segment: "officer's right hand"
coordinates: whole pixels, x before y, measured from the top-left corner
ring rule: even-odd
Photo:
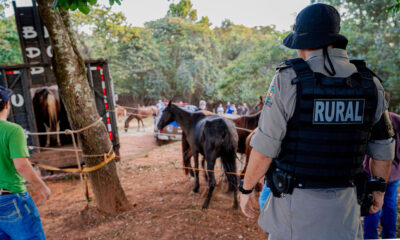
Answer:
[[[40,189],[41,198],[39,204],[43,203],[44,202],[49,198],[51,194],[51,190],[49,189],[47,185],[43,185]]]
[[[253,218],[257,217],[257,212],[256,208],[257,208],[259,204],[256,198],[254,191],[252,193],[248,194],[240,194],[240,205],[241,209],[245,216],[250,217],[248,218]]]
[[[373,203],[370,208],[370,213],[373,214],[377,212],[382,208],[384,201],[384,194],[386,193],[378,191],[373,191],[375,192],[372,192],[373,199]]]

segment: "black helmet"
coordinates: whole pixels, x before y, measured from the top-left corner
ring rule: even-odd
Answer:
[[[316,3],[305,8],[296,16],[296,22],[291,33],[283,40],[283,44],[287,47],[293,49],[312,49],[321,48],[332,44],[336,47],[345,49],[348,42],[347,38],[340,34],[339,35],[340,27],[340,16],[337,10],[332,6],[326,4]]]

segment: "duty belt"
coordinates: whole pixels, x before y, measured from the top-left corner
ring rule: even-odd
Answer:
[[[6,189],[1,189],[0,187],[0,195],[5,195],[12,194],[12,192],[10,192],[10,191]]]

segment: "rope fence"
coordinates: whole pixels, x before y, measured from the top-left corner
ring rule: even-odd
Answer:
[[[71,175],[79,175],[82,189],[84,195],[88,205],[91,200],[89,195],[89,191],[87,178],[87,174],[90,172],[96,171],[103,167],[113,160],[121,157],[114,154],[116,153],[112,153],[113,147],[111,146],[110,150],[106,153],[90,155],[81,155],[85,158],[98,157],[103,157],[104,159],[102,162],[94,166],[87,167],[85,166],[81,166],[81,159],[80,155],[83,151],[78,148],[75,135],[76,134],[83,132],[95,126],[100,123],[104,119],[100,117],[100,118],[87,126],[80,129],[72,130],[68,129],[63,131],[49,132],[27,132],[27,135],[35,136],[50,135],[56,135],[61,134],[70,135],[72,139],[73,148],[62,149],[49,147],[29,146],[31,148],[47,150],[63,151],[67,151],[74,152],[76,160],[77,168],[60,168],[44,164],[36,163],[35,165],[43,169],[54,171],[65,172],[56,175],[43,177],[42,179],[47,180],[55,178],[63,177]],[[217,173],[223,173],[233,175],[242,176],[245,174],[233,172],[226,172],[222,170],[212,170],[190,167],[183,166],[181,168],[196,171],[210,172]],[[236,129],[249,132],[254,131],[246,128],[236,127]],[[152,116],[147,115],[132,113],[135,115],[150,117]],[[120,106],[126,109],[131,109],[136,110],[137,108],[126,107]],[[116,110],[106,110],[112,112],[116,112]],[[163,153],[161,153],[161,154],[163,158]]]
[[[154,115],[148,115],[136,113],[129,113],[131,114],[127,114],[127,116],[131,116],[132,115],[137,116],[141,116],[147,118],[147,117],[151,117]],[[248,132],[250,133],[254,131],[253,130],[245,128],[237,127],[236,128],[236,129]],[[129,109],[138,110],[139,108],[128,107],[119,105],[116,105],[116,107],[121,107],[127,109]],[[116,113],[118,111],[116,110],[107,110],[108,112],[112,112]]]
[[[73,145],[73,149],[61,149],[45,147],[29,146],[30,147],[38,149],[43,149],[61,151],[70,151],[75,152],[75,156],[76,160],[77,168],[60,168],[38,163],[34,164],[40,168],[52,171],[58,171],[66,173],[64,174],[60,174],[56,177],[62,176],[66,176],[69,174],[79,174],[82,190],[88,205],[91,200],[89,194],[88,184],[87,179],[87,173],[91,172],[96,171],[103,167],[116,158],[115,153],[112,153],[113,148],[112,145],[108,153],[89,155],[81,155],[86,158],[97,157],[103,157],[104,159],[102,162],[94,166],[87,167],[85,166],[81,166],[80,155],[79,155],[83,150],[78,148],[75,136],[77,134],[87,130],[95,126],[103,120],[100,118],[87,126],[80,129],[74,130],[70,130],[68,129],[63,131],[49,132],[28,132],[27,134],[32,136],[51,135],[63,134],[71,136]],[[50,179],[50,176],[47,176],[42,179]]]
[[[230,175],[244,176],[245,175],[241,173],[231,172],[226,172],[222,170],[212,170],[199,168],[189,167],[182,166],[182,169],[194,170],[205,172],[220,173],[224,173]]]

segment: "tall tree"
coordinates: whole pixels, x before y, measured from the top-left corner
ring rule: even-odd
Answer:
[[[168,10],[167,16],[183,18],[183,19],[187,19],[192,21],[196,21],[197,19],[197,10],[195,9],[193,9],[193,5],[191,2],[191,0],[180,0],[178,4],[171,3],[169,7],[169,12]]]
[[[50,37],[53,50],[53,59],[52,64],[59,90],[67,111],[70,120],[74,129],[79,129],[91,124],[100,118],[96,108],[96,105],[88,83],[84,62],[77,47],[76,41],[73,37],[71,25],[68,12],[62,8],[68,9],[68,0],[59,0],[60,8],[56,9],[52,8],[53,0],[37,0],[39,11],[43,22],[48,30]],[[102,211],[108,213],[113,213],[129,209],[129,204],[118,178],[115,161],[112,161],[102,168],[89,174],[97,206]],[[79,134],[82,144],[83,154],[88,155],[99,154],[108,152],[112,146],[110,141],[104,124],[100,123]],[[96,165],[104,161],[103,157],[92,157],[84,159],[88,166]],[[77,1],[75,0],[71,3],[79,5],[71,8],[78,8],[87,13],[87,1],[83,0]]]

